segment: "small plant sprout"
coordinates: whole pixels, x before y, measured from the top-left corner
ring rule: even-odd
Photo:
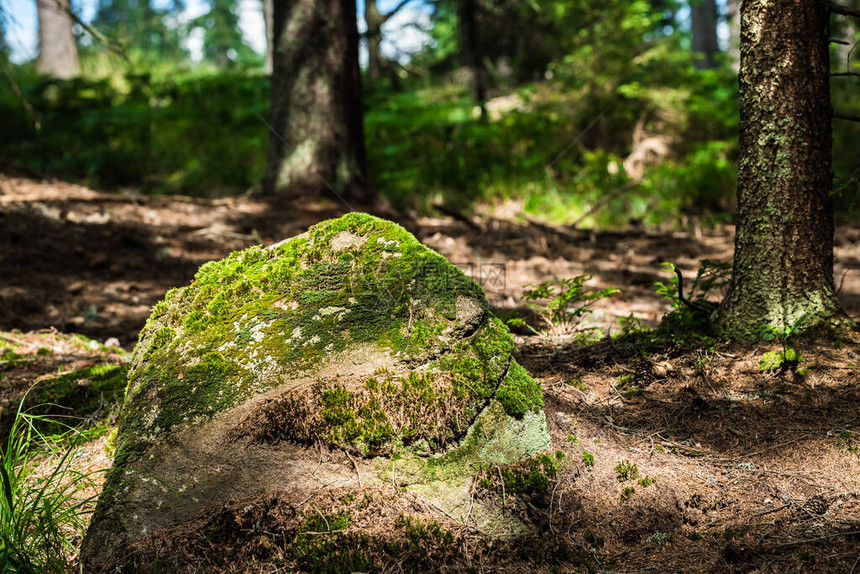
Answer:
[[[662,532],[658,531],[649,536],[646,540],[647,543],[662,544],[667,538],[667,534]]]
[[[783,350],[764,353],[759,364],[759,370],[763,372],[770,372],[774,371],[783,372],[789,369],[796,369],[798,364],[804,360],[797,351],[787,343],[807,319],[807,315],[803,314],[793,323],[785,325],[768,325],[761,328],[761,336],[765,341],[779,340]]]
[[[620,317],[616,320],[621,328],[621,336],[630,336],[635,335],[644,331],[641,320],[638,318],[631,312],[627,317]]]
[[[666,300],[670,301],[673,307],[677,309],[682,307],[681,297],[679,297],[678,278],[675,272],[676,267],[674,263],[668,262],[662,262],[660,269],[662,272],[672,274],[666,283],[658,281],[654,283],[656,293]]]
[[[598,328],[580,326],[584,317],[592,312],[590,308],[592,304],[619,292],[619,290],[611,287],[594,291],[587,290],[584,284],[594,276],[588,275],[580,275],[571,278],[545,281],[539,284],[529,286],[523,297],[531,308],[536,311],[548,327],[540,331],[535,329],[519,318],[508,320],[509,325],[526,327],[535,334],[550,338],[557,334],[565,335],[579,332],[587,338]]]
[[[635,488],[631,486],[626,486],[622,488],[620,497],[622,501],[629,500],[635,492]]]
[[[657,479],[653,477],[647,476],[643,477],[638,480],[638,484],[644,488],[654,484],[657,482]]]
[[[590,467],[594,465],[594,455],[588,452],[584,451],[582,453],[582,461],[584,465]]]
[[[565,383],[571,386],[584,393],[589,389],[582,380],[582,377],[579,377],[568,381]]]
[[[632,463],[628,460],[624,460],[617,465],[614,470],[616,471],[617,479],[620,482],[625,482],[630,480],[634,480],[639,477],[639,470],[636,463]]]

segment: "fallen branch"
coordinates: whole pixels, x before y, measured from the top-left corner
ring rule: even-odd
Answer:
[[[592,215],[602,207],[623,194],[632,189],[642,182],[641,178],[636,178],[638,179],[631,180],[602,197],[584,214],[574,221],[570,226],[575,229],[583,220]]]
[[[860,18],[860,10],[854,9],[838,4],[832,1],[829,6],[831,13],[847,16],[856,17]]]
[[[860,122],[860,116],[850,115],[837,113],[833,113],[831,117],[838,119],[855,122]]]

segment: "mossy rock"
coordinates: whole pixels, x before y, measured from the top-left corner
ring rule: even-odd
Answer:
[[[116,458],[84,545],[83,562],[94,567],[129,543],[198,515],[206,509],[235,498],[273,491],[287,492],[299,501],[318,489],[389,481],[391,471],[403,466],[399,486],[445,493],[442,506],[462,489],[481,462],[507,465],[550,448],[540,387],[511,356],[515,345],[506,327],[491,314],[481,289],[445,258],[422,245],[399,225],[368,215],[354,213],[313,226],[307,233],[269,247],[254,247],[202,266],[190,286],[171,291],[155,306],[135,348],[117,439]]]

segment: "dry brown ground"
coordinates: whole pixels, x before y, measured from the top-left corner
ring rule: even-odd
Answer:
[[[542,378],[554,448],[565,452],[567,463],[545,500],[526,503],[509,498],[510,509],[535,525],[541,535],[533,539],[487,545],[475,531],[456,525],[432,508],[417,507],[397,492],[374,493],[381,532],[391,534],[396,516],[384,508],[404,509],[451,530],[456,539],[425,570],[460,569],[631,572],[860,572],[860,347],[855,344],[796,343],[809,372],[761,373],[757,364],[764,351],[778,349],[778,343],[701,349],[662,344],[637,345],[610,338],[590,347],[523,337],[519,357],[533,375]],[[255,242],[271,242],[297,234],[316,221],[345,211],[336,203],[274,205],[245,198],[215,202],[176,198],[117,198],[67,184],[0,176],[0,329],[5,330],[0,347],[35,355],[43,337],[55,337],[53,354],[22,363],[0,364],[0,400],[15,400],[38,375],[72,368],[76,361],[107,360],[105,352],[87,352],[58,336],[32,333],[40,329],[82,333],[102,341],[114,336],[130,349],[151,305],[170,287],[187,283],[199,264]],[[622,293],[596,306],[594,325],[617,332],[616,318],[633,314],[652,327],[669,307],[652,290],[662,261],[675,261],[692,277],[702,259],[728,260],[733,240],[730,227],[682,232],[637,228],[612,233],[553,228],[514,218],[501,206],[472,221],[390,215],[483,283],[491,301],[502,308],[519,305],[524,286],[554,277],[594,274],[594,286],[615,285]],[[860,229],[840,228],[837,233],[836,277],[844,304],[853,317],[860,315]],[[261,541],[263,534],[238,527],[225,534],[224,543],[237,549],[229,565],[236,571],[278,572],[275,554],[255,554],[253,548],[278,546],[279,538]],[[289,524],[333,501],[309,500],[307,509],[283,517],[271,500],[266,520]],[[618,481],[616,467],[625,460],[637,464],[640,475],[657,479],[650,486]],[[225,507],[222,513],[182,527],[188,541],[208,523],[238,514]],[[212,550],[187,544],[180,551],[215,562],[190,562],[203,569],[217,566]],[[80,465],[105,463],[101,443],[86,445]],[[594,456],[593,466],[583,463],[583,451]],[[625,486],[636,490],[625,499],[621,495]]]

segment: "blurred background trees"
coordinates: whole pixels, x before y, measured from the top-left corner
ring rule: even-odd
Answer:
[[[363,102],[368,187],[401,208],[425,210],[437,202],[458,210],[512,203],[517,208],[563,224],[593,225],[664,224],[671,226],[727,221],[734,208],[738,149],[738,98],[737,75],[738,4],[735,0],[526,0],[372,0],[356,5],[365,96]],[[270,113],[270,63],[275,19],[260,0],[125,0],[73,1],[72,33],[80,55],[81,75],[71,82],[40,68],[38,54],[19,45],[29,29],[15,13],[36,0],[3,0],[0,20],[11,61],[6,67],[21,94],[4,78],[0,86],[0,161],[109,190],[220,196],[261,188],[271,133],[261,117],[290,142],[293,129]],[[860,136],[855,123],[834,123],[835,206],[840,217],[851,217],[857,196]],[[859,36],[853,22],[834,22],[833,72],[848,72]],[[833,78],[833,106],[849,114],[860,109],[857,77],[845,75]]]

